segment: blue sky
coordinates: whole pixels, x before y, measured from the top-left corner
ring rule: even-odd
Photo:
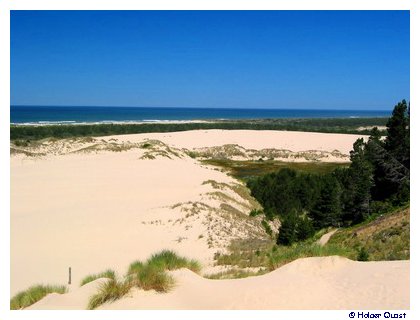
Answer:
[[[372,109],[390,109],[403,98],[409,100],[410,59],[409,54],[409,11],[11,11],[11,105],[150,106],[200,107]]]

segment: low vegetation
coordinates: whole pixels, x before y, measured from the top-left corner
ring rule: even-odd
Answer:
[[[350,227],[339,229],[323,247],[318,242],[319,238],[329,229],[322,229],[309,239],[288,245],[278,245],[273,241],[262,241],[255,239],[233,241],[228,249],[228,253],[215,255],[216,265],[232,266],[232,271],[228,270],[214,275],[208,275],[207,278],[217,279],[252,276],[257,274],[246,270],[250,268],[261,268],[259,274],[273,270],[299,258],[337,255],[360,261],[400,260],[409,259],[410,255],[410,242],[409,233],[410,229],[409,216],[409,208],[398,208],[387,214],[377,215],[370,220]]]
[[[105,271],[97,274],[95,274],[89,275],[82,279],[80,286],[82,286],[88,283],[100,278],[104,278],[115,279],[116,277],[115,271],[109,269]]]
[[[221,272],[204,275],[205,278],[213,280],[235,279],[239,279],[248,277],[253,276],[257,276],[265,274],[269,271],[268,270],[261,268],[260,269],[256,271],[246,270],[238,268],[232,268],[225,271],[221,271]]]
[[[268,266],[267,266],[269,270],[274,270],[278,268],[299,258],[314,257],[332,256],[336,255],[346,257],[348,257],[350,253],[345,247],[337,245],[322,246],[315,242],[300,242],[290,246],[277,246],[273,247],[272,251],[267,254],[268,260]]]
[[[339,231],[330,238],[328,245],[338,245],[348,248],[350,252],[348,257],[355,260],[367,261],[390,260],[403,260],[410,259],[410,211],[408,207],[402,209],[398,209],[390,213],[377,216],[374,220],[350,227]]]
[[[97,293],[89,299],[88,309],[94,309],[105,303],[112,302],[121,298],[128,294],[133,287],[136,287],[143,290],[153,290],[162,293],[167,292],[174,286],[175,280],[166,271],[174,270],[182,268],[187,268],[194,272],[198,273],[202,267],[196,260],[192,260],[179,256],[171,250],[164,250],[151,256],[146,262],[136,261],[131,263],[124,279],[120,280],[113,277],[106,281],[99,289]]]
[[[297,243],[290,246],[276,245],[275,242],[262,242],[245,240],[233,242],[229,249],[229,253],[225,254],[216,254],[215,257],[218,265],[232,266],[236,268],[240,268],[244,269],[251,268],[260,268],[263,270],[272,271],[281,266],[299,258],[309,257],[338,255],[348,257],[352,254],[350,250],[346,250],[344,246],[337,245],[321,246],[316,242],[316,236],[306,241]],[[250,272],[237,273],[240,277],[256,275]]]
[[[240,180],[246,181],[251,178],[260,177],[267,174],[276,172],[285,168],[293,169],[299,172],[308,173],[324,174],[329,173],[338,168],[345,168],[350,165],[346,163],[316,162],[292,162],[272,160],[251,161],[251,160],[242,161],[238,160],[220,159],[211,159],[207,160],[202,160],[203,163],[219,167],[227,171],[234,177]]]
[[[122,281],[115,279],[110,279],[99,287],[98,292],[89,299],[88,309],[91,310],[96,308],[104,303],[109,302],[115,301],[123,297],[128,294],[132,287],[129,281],[122,280]]]
[[[10,310],[17,310],[25,308],[35,303],[43,298],[48,294],[53,293],[57,293],[62,294],[67,292],[67,287],[59,285],[36,285],[32,286],[26,290],[20,292],[11,298],[10,303]]]
[[[153,255],[147,260],[146,265],[151,266],[156,266],[157,269],[164,270],[174,270],[182,268],[187,268],[194,272],[198,273],[200,271],[201,267],[198,261],[188,259],[183,257],[179,257],[177,254],[169,250],[165,250]]]

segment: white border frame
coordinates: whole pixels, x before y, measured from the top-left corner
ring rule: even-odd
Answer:
[[[419,30],[420,18],[415,0],[400,1],[396,0],[274,0],[177,0],[157,0],[153,1],[119,0],[0,0],[0,131],[1,159],[0,174],[1,179],[0,198],[0,251],[1,255],[0,272],[0,320],[7,319],[54,319],[58,317],[66,319],[83,318],[113,319],[117,318],[132,319],[159,317],[179,319],[194,319],[235,318],[244,320],[260,318],[269,319],[348,319],[349,311],[13,311],[9,311],[10,273],[10,161],[9,157],[10,123],[10,10],[410,10],[410,56],[418,59],[410,59],[410,99],[412,103],[411,114],[412,130],[411,145],[412,155],[411,186],[412,193],[411,202],[411,238],[411,269],[416,271],[411,273],[411,308],[406,318],[418,318],[420,314],[418,305],[419,297],[418,285],[420,281],[417,271],[419,266],[419,256],[417,248],[419,243],[418,230],[420,217],[418,201],[414,195],[418,194],[418,153],[414,150],[420,130],[416,127],[418,116],[416,107],[417,93],[413,88],[419,88],[418,75],[420,54],[418,45],[420,37]]]

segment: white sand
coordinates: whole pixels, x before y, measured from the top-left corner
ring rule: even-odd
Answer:
[[[32,158],[21,155],[11,156],[11,294],[37,283],[52,284],[66,284],[68,267],[72,267],[74,286],[85,276],[111,268],[123,275],[130,263],[137,259],[145,259],[151,254],[163,249],[172,249],[187,257],[197,259],[206,266],[210,265],[216,251],[223,250],[232,238],[247,238],[251,232],[257,237],[265,237],[260,222],[248,219],[249,202],[228,190],[221,190],[238,201],[231,204],[244,213],[244,217],[232,221],[218,208],[223,201],[210,195],[215,191],[210,184],[201,184],[208,179],[230,184],[237,183],[234,179],[211,167],[202,166],[199,162],[188,157],[158,158],[154,160],[140,160],[141,149],[132,149],[121,152],[106,151],[60,155],[48,155],[41,158]],[[201,279],[185,271],[180,273],[180,286],[168,295],[156,297],[152,294],[150,300],[127,299],[124,305],[114,304],[124,308],[156,308],[162,300],[161,308],[243,308],[248,300],[250,308],[316,308],[342,307],[344,303],[334,297],[331,303],[320,300],[307,303],[298,298],[299,292],[294,295],[287,292],[292,283],[285,284],[280,271],[258,278],[227,282],[226,288],[235,283],[250,287],[235,298],[222,303],[222,295],[204,304],[199,304],[208,287],[217,297],[219,290],[231,295],[240,292],[242,287],[224,290],[222,282]],[[115,138],[121,141],[141,142],[147,139],[158,139],[177,148],[197,148],[233,144],[255,149],[269,148],[288,149],[294,151],[316,150],[349,152],[357,136],[353,135],[266,131],[236,131],[211,130],[173,133],[127,135],[103,138],[107,141]],[[386,296],[389,270],[403,270],[402,278],[408,270],[408,262],[389,264],[364,264],[377,278],[378,283],[387,279],[382,286],[361,285],[361,279],[366,276],[354,269],[355,276],[340,273],[344,279],[329,277],[315,279],[307,285],[295,275],[302,291],[319,292],[342,286],[355,289],[353,294],[350,289],[343,290],[342,297],[348,295],[345,307],[364,302],[360,291],[366,290],[364,297],[373,296],[372,308],[397,306]],[[398,287],[398,306],[408,306],[406,285]],[[261,298],[275,289],[272,301]],[[251,285],[259,288],[260,297],[252,293]],[[200,209],[196,212],[191,208],[199,202]],[[372,287],[383,291],[373,294]],[[314,276],[304,276],[307,282]],[[394,276],[401,280],[398,271]]]
[[[180,254],[206,261],[213,257],[214,251],[208,250],[206,238],[198,239],[207,229],[199,220],[193,229],[184,230],[190,224],[174,223],[183,215],[168,207],[178,203],[201,200],[203,194],[211,190],[210,185],[201,185],[204,180],[212,179],[223,182],[229,182],[230,178],[220,172],[199,166],[192,159],[178,160],[161,159],[151,160],[138,160],[138,153],[129,151],[121,153],[82,154],[63,156],[40,160],[20,160],[12,158],[11,169],[11,284],[12,292],[23,289],[34,283],[66,283],[67,269],[71,266],[73,270],[73,279],[78,282],[84,276],[111,267],[123,273],[132,261],[146,258],[151,254],[165,248],[177,250]]]
[[[175,147],[188,149],[217,146],[228,144],[237,144],[247,149],[255,149],[260,150],[266,148],[286,149],[294,152],[310,150],[331,151],[337,150],[343,153],[348,154],[357,138],[366,137],[361,135],[345,134],[320,133],[306,132],[283,131],[263,130],[259,131],[251,130],[196,130],[190,131],[164,133],[150,133],[144,134],[122,135],[110,137],[133,142],[141,141],[146,138],[159,140]]]
[[[335,256],[329,257],[299,259],[272,272],[262,276],[232,280],[207,280],[186,269],[179,270],[172,272],[177,281],[177,287],[167,294],[161,294],[134,289],[128,296],[111,304],[105,304],[99,309],[360,309],[409,309],[409,261],[368,262],[356,262],[340,257]],[[30,307],[29,309],[82,309],[86,307],[89,299],[84,300],[80,297],[86,298],[86,292],[92,289],[92,284],[87,289],[83,287],[64,295],[51,295]]]

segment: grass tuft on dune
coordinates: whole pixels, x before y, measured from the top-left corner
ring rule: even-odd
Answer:
[[[144,267],[144,263],[138,260],[137,260],[133,262],[132,262],[129,267],[127,272],[127,276],[134,275],[132,274],[137,274],[137,272],[138,272]]]
[[[111,270],[112,269],[108,269],[103,272],[89,275],[82,279],[80,286],[82,286],[88,283],[100,278],[104,278],[115,279],[116,277],[115,271]]]
[[[161,293],[168,292],[175,284],[175,280],[165,271],[183,268],[187,268],[194,272],[198,273],[201,267],[198,261],[178,256],[175,252],[168,250],[165,250],[153,255],[145,262],[137,260],[131,263],[124,279],[120,280],[116,279],[115,274],[112,270],[108,270],[102,273],[95,275],[91,275],[85,278],[92,281],[98,278],[106,277],[107,273],[112,276],[109,280],[100,287],[97,293],[89,299],[88,309],[94,309],[107,302],[111,302],[119,299],[125,296],[134,287],[144,290],[154,290]]]
[[[147,261],[147,265],[151,266],[155,266],[163,270],[174,270],[182,268],[187,268],[194,272],[198,273],[201,268],[200,264],[195,260],[190,260],[183,257],[179,257],[175,252],[168,250],[164,250],[160,252],[151,256]]]
[[[167,292],[175,285],[175,281],[170,275],[166,273],[164,269],[161,269],[159,265],[148,264],[137,272],[133,282],[137,287],[146,291],[150,290],[154,290],[161,293]]]
[[[116,279],[109,279],[108,281],[100,286],[98,292],[89,299],[88,310],[92,310],[103,304],[107,302],[111,302],[119,299],[123,297],[128,294],[132,287],[129,281],[120,281]]]
[[[57,293],[62,294],[67,292],[67,287],[59,285],[37,285],[29,287],[27,290],[20,292],[11,298],[10,303],[10,310],[17,310],[25,308],[35,303],[43,298],[50,293]]]

